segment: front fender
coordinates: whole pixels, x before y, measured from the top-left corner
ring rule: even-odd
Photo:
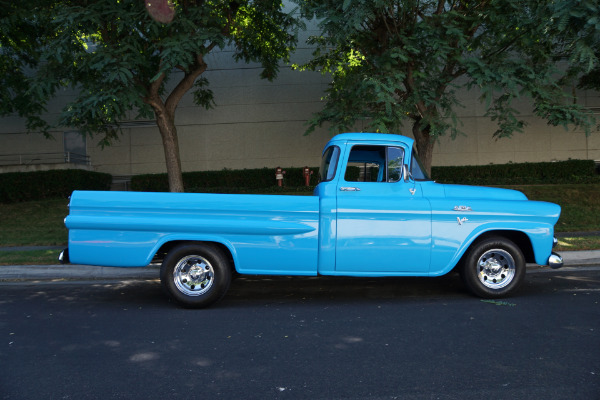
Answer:
[[[526,236],[531,244],[531,248],[535,260],[538,264],[545,265],[551,253],[553,242],[554,225],[560,216],[560,206],[551,203],[534,201],[513,199],[504,200],[497,198],[505,192],[497,189],[495,199],[478,198],[458,197],[454,198],[442,197],[439,192],[437,197],[430,198],[432,209],[432,259],[430,271],[430,275],[435,276],[447,273],[457,264],[468,249],[479,237],[497,232],[509,237],[513,236],[510,232],[518,233]],[[482,194],[489,194],[485,190]],[[514,191],[507,191],[512,195]]]
[[[532,228],[530,223],[516,223],[508,225],[496,223],[487,223],[479,226],[472,230],[460,244],[453,250],[447,247],[443,248],[438,244],[438,250],[432,252],[432,262],[430,272],[430,276],[438,276],[446,274],[453,269],[475,241],[484,236],[489,237],[495,235],[505,237],[521,247],[521,249],[525,254],[529,250],[521,240],[517,240],[519,237],[525,235],[531,245],[531,249],[536,263],[542,265],[546,265],[552,250],[553,240],[553,225],[548,224]],[[434,239],[434,249],[439,241]]]

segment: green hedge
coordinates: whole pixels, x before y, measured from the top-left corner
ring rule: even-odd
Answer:
[[[560,162],[518,163],[495,165],[446,167],[432,167],[432,178],[438,182],[477,185],[514,185],[585,183],[600,183],[600,177],[597,172],[594,160],[569,160]]]
[[[60,197],[68,197],[75,190],[109,190],[113,178],[110,174],[74,169],[68,170],[56,170],[18,173],[6,173],[0,174],[0,203],[12,203],[26,201]]]
[[[600,177],[593,160],[568,160],[570,161],[474,166],[446,167],[432,167],[432,177],[436,182],[478,185],[521,185],[544,184],[589,183],[600,183]],[[0,203],[7,203],[69,196],[73,190],[109,190],[112,178],[109,174],[80,170],[53,170],[24,173],[8,173],[0,174]],[[276,184],[274,168],[191,172],[182,174],[187,192],[246,193],[274,193],[295,191],[299,192],[310,191],[317,183],[318,167],[309,168],[314,172],[310,180],[310,187],[305,187],[301,168],[285,168],[284,188],[279,188]],[[133,191],[168,191],[167,174],[134,175],[131,185]]]
[[[570,160],[569,161],[532,163],[515,163],[499,165],[448,167],[432,167],[432,178],[438,182],[475,185],[520,185],[543,184],[588,183],[600,183],[600,177],[593,160]],[[232,170],[190,172],[183,174],[184,185],[187,192],[250,193],[276,193],[281,190],[276,186],[275,168]],[[166,173],[133,176],[131,183],[131,189],[137,191],[168,191],[168,181]],[[284,180],[285,191],[307,191],[317,184],[318,168],[310,168],[314,172],[311,177],[309,189],[305,187],[301,168],[283,168],[286,172]],[[355,168],[352,172],[357,175],[359,170]]]
[[[211,171],[189,172],[183,173],[184,186],[187,192],[218,192],[223,193],[226,188],[232,189],[226,192],[234,191],[238,192],[240,188],[249,189],[262,189],[277,186],[274,168],[263,168],[261,169],[252,169]],[[132,176],[131,187],[133,191],[148,191],[153,192],[164,191],[168,191],[168,180],[166,174],[148,174]],[[283,168],[285,172],[283,184],[288,188],[304,186],[303,169],[295,167]],[[318,168],[310,168],[313,172],[310,181],[311,186],[316,185]]]

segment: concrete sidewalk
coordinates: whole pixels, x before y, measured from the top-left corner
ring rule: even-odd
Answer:
[[[22,281],[55,280],[63,279],[74,280],[102,280],[125,279],[159,279],[160,266],[155,264],[142,268],[125,268],[105,267],[81,265],[31,265],[9,266],[0,266],[0,281]],[[559,253],[563,256],[565,267],[570,267],[600,265],[600,250],[594,250],[592,251],[568,251]]]

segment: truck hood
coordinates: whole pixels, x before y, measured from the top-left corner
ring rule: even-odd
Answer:
[[[445,195],[448,198],[465,198],[476,199],[499,200],[527,200],[527,197],[522,193],[515,190],[498,188],[475,186],[470,186],[447,184],[442,184]]]

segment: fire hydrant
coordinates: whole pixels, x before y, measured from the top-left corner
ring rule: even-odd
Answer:
[[[303,169],[303,175],[305,183],[305,186],[310,186],[310,178],[313,173],[306,165]]]
[[[275,175],[277,182],[278,186],[280,186],[281,187],[283,183],[284,174],[286,174],[286,171],[284,171],[279,167],[277,167],[276,170]]]

